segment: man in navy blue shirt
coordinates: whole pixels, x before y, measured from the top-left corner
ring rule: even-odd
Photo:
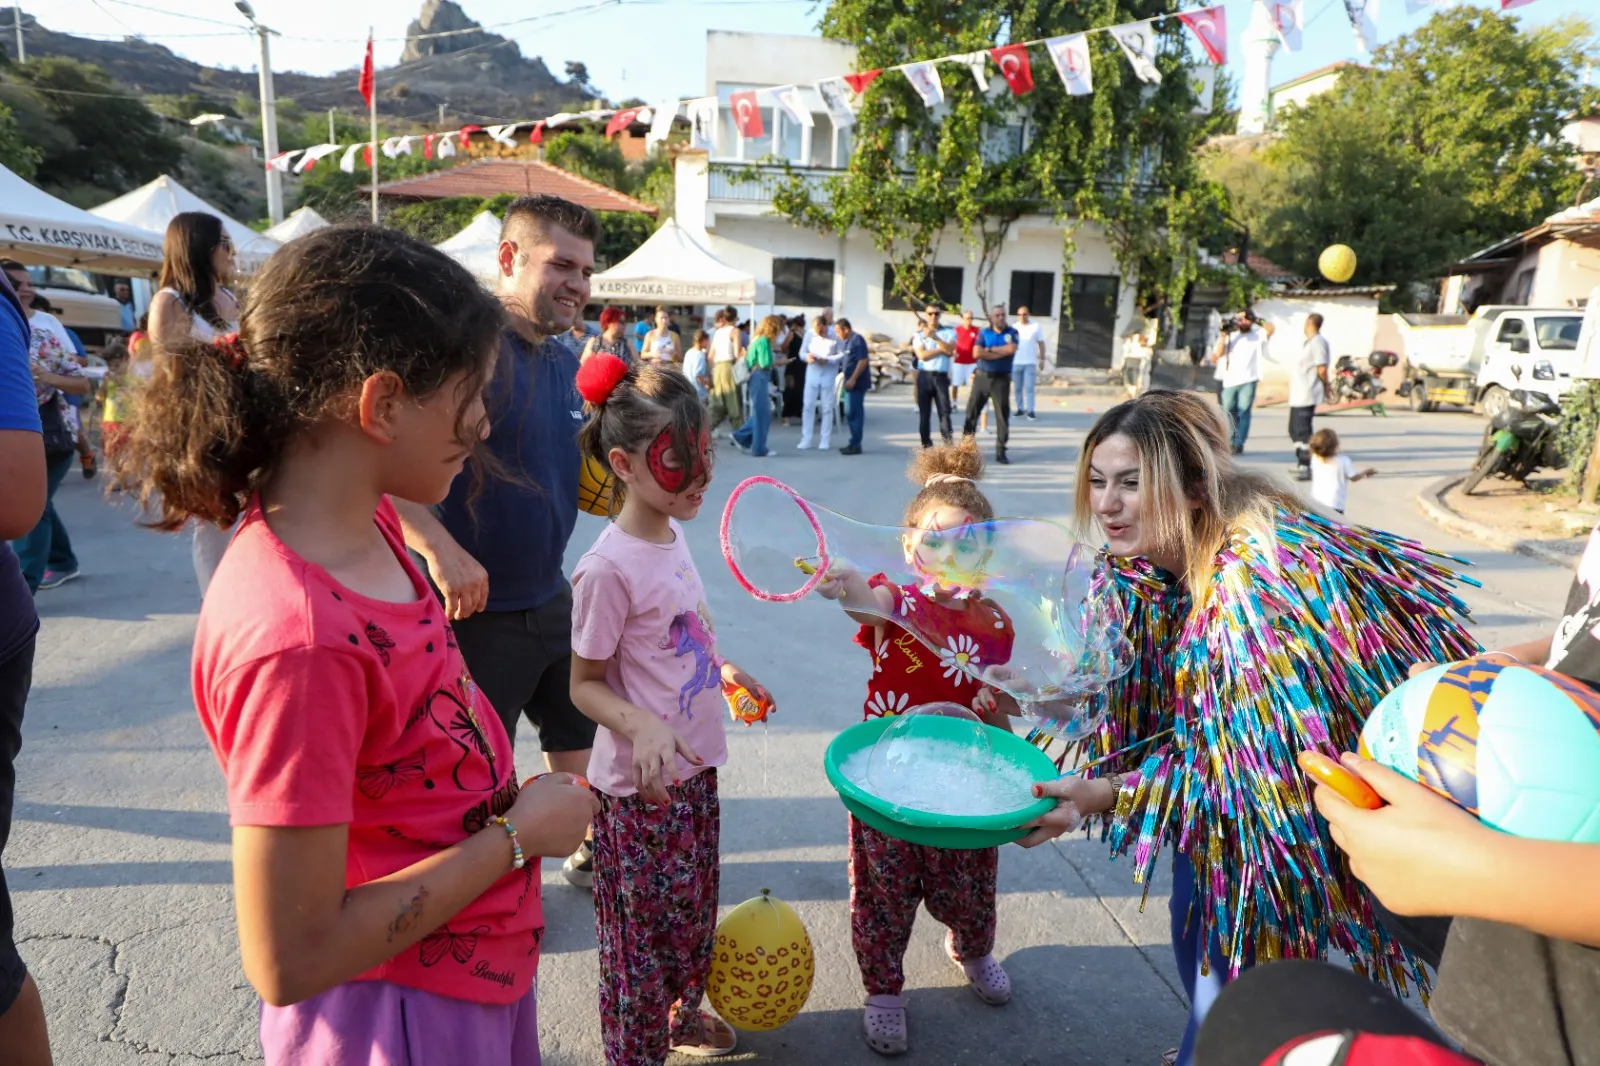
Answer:
[[[507,314],[496,371],[485,392],[491,427],[485,448],[501,469],[493,472],[470,463],[436,511],[395,499],[410,547],[422,557],[443,599],[466,665],[514,740],[518,721],[524,714],[535,725],[550,770],[586,774],[596,727],[570,701],[571,589],[561,566],[576,520],[580,459],[576,436],[584,421],[583,404],[575,389],[578,358],[557,339],[579,320],[589,296],[600,223],[590,210],[552,195],[513,200],[506,211],[499,248],[499,293]],[[563,867],[569,882],[592,888],[592,854],[588,841]]]
[[[865,396],[872,386],[870,355],[864,338],[854,331],[849,319],[841,318],[834,325],[836,336],[843,348],[843,394],[850,437],[848,444],[840,450],[843,455],[861,455],[864,428]]]
[[[31,594],[9,541],[27,535],[43,514],[47,493],[46,465],[35,385],[30,369],[30,331],[26,315],[5,273],[0,271],[0,855],[7,841],[12,821],[15,787],[15,760],[21,745],[24,706],[30,689],[38,620]],[[48,1063],[50,1055],[45,1014],[39,993],[16,948],[13,932],[13,911],[4,876],[0,868],[0,1063]]]
[[[964,427],[964,436],[975,435],[980,416],[990,399],[994,401],[996,428],[996,463],[1008,464],[1007,447],[1008,443],[1012,368],[1018,342],[1018,331],[1008,324],[1004,306],[996,305],[991,311],[988,327],[983,330],[974,349],[978,362],[970,392]]]

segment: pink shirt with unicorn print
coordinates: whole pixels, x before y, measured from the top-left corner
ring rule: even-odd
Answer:
[[[606,684],[625,700],[657,714],[705,760],[699,768],[680,758],[679,778],[726,763],[725,706],[720,690],[720,661],[715,651],[714,630],[701,580],[677,522],[672,522],[673,542],[661,545],[640,540],[609,523],[573,571],[573,650],[578,657],[607,662]],[[634,795],[631,742],[603,727],[598,729],[587,776],[594,788],[616,797]]]

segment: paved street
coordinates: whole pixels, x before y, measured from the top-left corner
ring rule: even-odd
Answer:
[[[57,499],[84,566],[84,579],[38,598],[44,620],[19,772],[17,817],[6,858],[23,949],[45,995],[58,1061],[69,1065],[258,1061],[255,999],[238,966],[230,897],[229,836],[222,780],[191,708],[187,667],[197,604],[187,539],[135,529],[130,511],[74,475]],[[716,551],[716,520],[728,491],[749,473],[767,472],[836,510],[872,521],[895,522],[911,489],[902,474],[906,450],[917,439],[908,388],[871,398],[864,458],[794,451],[797,430],[773,427],[775,458],[757,461],[725,449],[702,517],[689,531],[717,621],[719,648],[771,686],[781,710],[770,729],[733,727],[723,778],[723,904],[734,905],[766,886],[798,908],[816,947],[818,982],[804,1014],[782,1031],[741,1035],[741,1061],[843,1065],[879,1062],[858,1037],[861,993],[848,938],[845,815],[822,773],[821,753],[833,734],[858,718],[869,657],[850,645],[851,627],[832,604],[762,605],[738,591]],[[1143,912],[1126,863],[1109,863],[1099,842],[1002,851],[999,953],[1014,979],[1016,1000],[1000,1010],[981,1005],[941,953],[939,926],[923,914],[908,957],[913,1063],[1155,1064],[1180,1033],[1184,1012],[1168,945],[1164,876]],[[1416,415],[1398,410],[1382,419],[1359,413],[1329,418],[1359,466],[1377,466],[1383,476],[1352,486],[1349,516],[1475,559],[1483,588],[1468,593],[1485,643],[1531,638],[1552,626],[1569,575],[1533,560],[1464,543],[1435,531],[1412,502],[1422,486],[1468,464],[1483,423],[1465,414]],[[545,863],[546,939],[539,998],[544,1061],[556,1066],[599,1063],[593,907]],[[1011,467],[992,469],[987,487],[1000,513],[1065,519],[1078,445],[1104,398],[1042,401],[1040,419],[1014,429]],[[1283,407],[1258,411],[1248,459],[1278,473],[1292,462]],[[539,761],[535,738],[524,724],[517,754],[526,772]],[[583,516],[568,557],[577,560],[600,521]]]

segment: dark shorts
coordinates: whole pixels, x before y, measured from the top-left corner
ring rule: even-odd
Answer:
[[[15,799],[15,760],[20,749],[24,708],[30,688],[35,645],[31,637],[26,643],[0,665],[0,855],[2,855],[10,833]],[[0,1016],[9,1010],[19,995],[27,976],[27,969],[17,950],[14,938],[14,915],[2,867],[0,867]]]
[[[1289,408],[1289,434],[1292,441],[1298,444],[1307,444],[1313,434],[1315,405],[1307,406]]]
[[[477,685],[491,703],[514,741],[518,718],[524,714],[537,729],[543,752],[583,751],[592,747],[597,726],[573,705],[570,695],[572,597],[568,588],[544,604],[524,611],[484,611],[452,624],[461,653]]]

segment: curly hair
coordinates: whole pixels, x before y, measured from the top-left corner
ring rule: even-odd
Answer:
[[[992,505],[976,484],[983,477],[984,463],[975,437],[965,437],[958,444],[914,450],[907,472],[908,479],[920,488],[907,507],[904,520],[907,525],[916,525],[929,510],[942,506],[959,508],[982,522],[995,517]]]

